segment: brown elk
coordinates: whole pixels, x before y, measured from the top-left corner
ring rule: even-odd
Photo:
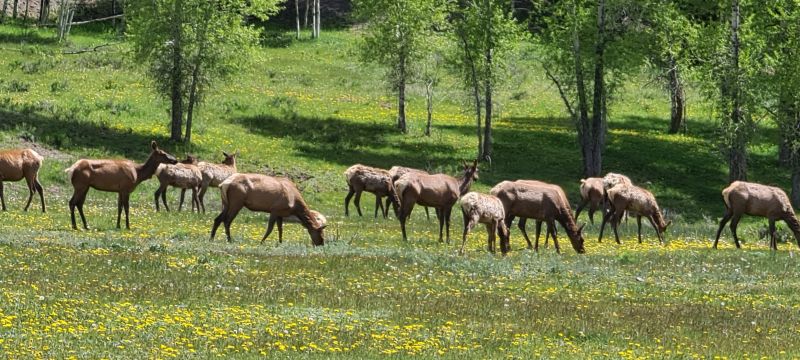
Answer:
[[[230,226],[240,210],[244,207],[252,211],[267,212],[272,216],[284,218],[294,215],[307,230],[314,246],[324,245],[323,230],[325,226],[318,223],[296,186],[290,179],[280,178],[257,174],[238,173],[231,176],[220,184],[221,195],[223,207],[221,213],[215,218],[211,233],[211,239],[214,239],[216,231],[220,224],[224,223],[225,230],[228,242],[232,241],[230,233]]]
[[[33,198],[34,194],[38,192],[40,197],[42,212],[46,212],[46,208],[43,193],[43,188],[38,179],[38,172],[44,158],[35,151],[31,149],[13,149],[9,150],[0,151],[0,203],[2,203],[2,210],[6,212],[6,207],[3,189],[3,182],[8,181],[18,181],[25,178],[29,192],[29,196],[24,210],[27,211]]]
[[[580,212],[589,204],[589,215],[590,221],[593,225],[593,215],[597,209],[603,209],[604,197],[603,179],[596,177],[589,177],[591,178],[581,179],[580,191],[581,197],[581,201],[577,207],[575,215],[575,218],[578,219]]]
[[[490,193],[498,197],[503,204],[506,217],[505,221],[507,228],[511,226],[515,217],[520,217],[520,227],[527,242],[531,244],[524,229],[523,219],[529,218],[544,221],[551,229],[555,229],[555,222],[559,222],[565,230],[576,253],[585,253],[583,234],[582,236],[583,224],[579,227],[576,223],[565,193],[559,186],[538,181],[523,180],[503,181],[491,189]],[[551,232],[556,250],[560,254],[560,248],[554,231]],[[538,251],[538,236],[534,249]]]
[[[160,185],[154,194],[156,211],[159,211],[159,197],[160,197],[166,210],[170,211],[166,199],[166,191],[169,186],[177,187],[181,189],[181,193],[178,211],[181,211],[187,189],[192,190],[192,211],[196,207],[198,212],[200,212],[200,204],[198,196],[198,191],[202,181],[202,175],[199,167],[197,166],[198,162],[196,157],[188,155],[186,159],[174,165],[164,164],[158,166],[155,175],[159,181]]]
[[[177,164],[175,157],[159,148],[156,142],[152,140],[151,145],[152,150],[147,160],[141,165],[128,160],[97,160],[81,159],[65,170],[74,189],[73,195],[69,202],[73,230],[77,228],[75,217],[75,207],[79,212],[84,228],[88,229],[83,209],[87,193],[90,188],[102,191],[118,193],[117,218],[117,228],[120,228],[121,214],[124,208],[126,220],[126,228],[130,230],[129,219],[129,202],[130,194],[134,191],[138,184],[152,177],[160,164]]]
[[[786,193],[780,188],[754,183],[739,181],[735,181],[722,191],[723,198],[725,205],[725,213],[721,221],[712,247],[716,249],[722,231],[726,223],[730,220],[730,228],[737,248],[741,248],[740,242],[737,235],[737,226],[743,214],[765,217],[769,220],[770,248],[777,251],[776,229],[775,224],[776,220],[783,220],[792,231],[800,248],[800,223],[796,217],[794,210]]]
[[[610,219],[615,236],[616,243],[620,244],[618,233],[618,225],[625,211],[630,212],[632,216],[636,216],[638,233],[638,242],[642,243],[641,230],[641,217],[646,217],[656,232],[659,242],[663,244],[663,238],[665,230],[672,223],[665,220],[652,193],[647,190],[637,186],[621,182],[606,190],[609,201],[611,211],[604,217],[600,232],[598,241],[602,240],[605,223]]]
[[[468,192],[473,181],[478,178],[477,159],[470,165],[463,163],[463,176],[459,179],[443,174],[436,174],[432,175],[408,173],[400,177],[395,184],[397,193],[400,198],[400,206],[399,217],[403,239],[407,241],[406,228],[406,223],[413,209],[416,204],[435,208],[439,219],[439,242],[443,241],[442,229],[446,226],[447,242],[450,243],[450,219],[453,206],[459,198]]]
[[[505,211],[502,203],[497,197],[490,195],[480,194],[476,192],[469,192],[461,198],[461,207],[464,220],[464,227],[462,239],[462,244],[458,254],[463,254],[464,248],[468,234],[477,223],[481,223],[485,224],[488,236],[487,245],[488,249],[491,253],[495,253],[495,247],[496,235],[499,235],[501,239],[500,244],[501,252],[505,255],[508,251],[508,229],[505,224]]]
[[[357,164],[348,168],[344,174],[348,185],[349,191],[345,199],[345,215],[349,217],[349,204],[351,199],[355,194],[354,203],[359,216],[362,216],[360,205],[360,200],[362,192],[366,191],[374,194],[376,198],[375,205],[375,212],[374,216],[377,217],[379,207],[385,219],[388,214],[388,204],[386,209],[383,210],[382,197],[386,196],[392,205],[396,216],[399,206],[399,200],[396,194],[392,179],[389,172],[382,169]]]
[[[236,158],[238,155],[238,151],[233,154],[229,154],[223,151],[224,160],[219,164],[211,163],[202,161],[198,163],[202,176],[202,181],[198,197],[203,213],[205,213],[204,196],[209,186],[213,187],[217,187],[226,179],[233,174],[237,173]]]
[[[427,175],[429,173],[425,171],[413,168],[400,166],[392,166],[389,171],[393,183],[397,181],[400,177],[408,173],[423,174]],[[385,206],[384,213],[388,213],[390,202],[390,198],[387,197]],[[424,207],[427,219],[430,220],[429,211],[428,207]]]
[[[277,223],[278,235],[279,243],[282,243],[283,224],[284,222],[291,223],[302,223],[297,216],[293,215],[285,218],[271,214],[270,215],[268,221],[268,226],[266,232],[261,241],[262,245],[271,233],[274,227]],[[324,215],[319,212],[315,210],[310,210],[311,215],[317,222],[320,226],[325,227],[327,226],[327,219]]]

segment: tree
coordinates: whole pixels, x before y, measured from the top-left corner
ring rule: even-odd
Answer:
[[[471,94],[476,118],[476,131],[478,143],[478,158],[491,161],[493,146],[492,124],[493,116],[494,92],[502,77],[500,75],[505,66],[504,61],[522,38],[521,28],[512,16],[508,0],[468,0],[457,3],[452,11],[453,34],[458,45],[453,61],[454,69],[458,72],[464,86]]]
[[[641,28],[643,5],[637,1],[615,0],[599,0],[592,2],[574,0],[556,3],[550,10],[553,14],[545,20],[543,29],[536,39],[539,49],[540,59],[546,75],[555,85],[568,113],[576,125],[580,149],[583,161],[583,173],[585,177],[598,176],[602,173],[602,155],[605,147],[607,128],[608,100],[623,79],[625,74],[639,68],[642,60],[640,38],[632,29]],[[606,73],[613,73],[612,82],[607,81]],[[592,87],[591,99],[587,90]],[[591,70],[593,77],[585,76]]]
[[[278,0],[136,0],[126,2],[128,19],[128,34],[132,39],[135,58],[149,64],[149,72],[159,92],[170,99],[170,131],[172,141],[191,141],[191,130],[194,108],[214,79],[234,71],[245,58],[246,52],[241,51],[257,43],[259,30],[243,21],[246,15],[264,19],[277,11]],[[186,121],[186,137],[182,138],[184,118]]]
[[[444,21],[445,12],[441,2],[437,0],[361,0],[356,2],[356,15],[367,21],[365,34],[360,44],[361,59],[365,62],[374,62],[386,68],[386,78],[397,95],[398,108],[397,127],[403,132],[407,132],[407,126],[405,106],[406,102],[406,87],[415,77],[415,68],[419,66],[417,62],[424,58],[429,49],[428,40],[435,35],[433,28]]]

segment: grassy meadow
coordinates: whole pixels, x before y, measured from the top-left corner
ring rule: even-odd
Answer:
[[[512,252],[505,258],[485,252],[485,232],[479,225],[469,238],[465,256],[457,255],[463,219],[454,211],[451,244],[437,243],[438,227],[418,208],[409,224],[410,240],[403,243],[396,218],[373,219],[373,195],[362,197],[363,216],[343,217],[343,198],[347,191],[342,172],[355,162],[382,167],[405,165],[456,174],[460,161],[475,158],[474,126],[456,81],[446,77],[437,92],[432,137],[423,136],[425,112],[421,88],[411,88],[409,135],[398,134],[393,125],[395,101],[381,80],[382,70],[357,62],[354,30],[326,31],[319,41],[291,41],[291,35],[274,31],[237,76],[218,83],[197,112],[192,145],[168,143],[168,104],[155,94],[142,66],[132,61],[126,45],[104,28],[74,29],[68,44],[57,44],[51,30],[0,24],[0,137],[4,148],[32,146],[46,158],[41,174],[49,212],[21,211],[28,194],[22,183],[5,183],[7,212],[0,213],[0,347],[8,359],[47,358],[358,358],[418,356],[428,358],[800,358],[800,265],[796,245],[781,242],[775,254],[759,236],[764,219],[747,219],[738,230],[745,249],[736,250],[726,229],[718,251],[709,250],[723,206],[719,192],[727,184],[727,170],[717,150],[712,112],[690,88],[688,133],[668,136],[668,96],[644,75],[631,79],[612,104],[605,170],[625,173],[654,192],[672,223],[663,247],[647,225],[644,245],[636,242],[635,221],[623,226],[621,246],[608,237],[597,243],[598,224],[586,226],[586,255],[576,255],[561,231],[562,256],[550,247],[536,252],[525,250],[518,229],[512,228]],[[327,215],[326,246],[312,249],[307,233],[298,225],[287,225],[282,245],[273,237],[261,245],[267,215],[242,211],[232,226],[234,242],[207,239],[219,207],[218,192],[212,188],[206,199],[207,214],[154,211],[155,179],[141,184],[131,198],[131,231],[115,229],[116,195],[90,191],[85,208],[90,231],[71,231],[67,203],[72,191],[62,170],[81,157],[146,159],[151,139],[178,157],[190,152],[205,160],[221,160],[221,151],[239,151],[239,171],[285,175],[295,179],[309,205]],[[576,205],[581,168],[575,131],[556,92],[529,54],[515,61],[505,87],[499,89],[493,164],[483,164],[475,190],[486,191],[500,180],[526,178],[561,184]],[[777,166],[777,130],[765,120],[751,146],[749,178],[788,189],[789,172]],[[100,51],[65,56],[62,52],[114,42]],[[177,190],[167,194],[172,209],[177,208]]]

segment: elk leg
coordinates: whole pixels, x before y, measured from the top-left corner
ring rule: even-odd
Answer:
[[[617,244],[621,244],[618,233],[618,227],[623,217],[624,211],[623,209],[618,209],[615,213],[611,221],[612,222],[612,226]]]
[[[211,231],[210,240],[213,240],[215,236],[217,230],[219,226],[224,220],[226,216],[227,208],[225,207],[224,206],[221,212],[214,220],[213,226]]]
[[[642,235],[641,226],[642,228],[641,220],[641,216],[637,216],[636,218],[637,222],[638,236],[638,241],[640,245],[642,242]],[[656,233],[658,234],[658,229],[656,228],[654,226],[654,229],[656,229]]]
[[[227,215],[224,220],[224,224],[227,240],[231,244],[232,240],[230,233],[230,226],[233,220],[241,209],[243,205],[240,204],[235,206],[231,206],[230,210],[229,210]]]
[[[537,250],[540,236],[542,221],[540,220],[536,220],[535,223],[535,231],[536,233],[535,242],[537,245]],[[546,247],[547,245],[547,241],[546,239],[545,246]]]
[[[268,218],[268,223],[266,231],[264,235],[261,240],[262,245],[271,233],[273,229],[274,225],[276,221],[276,217],[271,214],[270,214]]]
[[[178,212],[182,211],[182,206],[185,200],[185,196],[186,190],[187,189],[183,188],[181,190]]]
[[[450,244],[450,239],[451,241],[450,234],[450,224],[451,220],[452,206],[454,205],[450,205],[446,210],[442,210],[445,216],[446,226],[446,230],[447,244]]]
[[[36,192],[36,188],[34,184],[33,183],[33,179],[31,178],[26,178],[26,182],[28,186],[29,192],[29,197],[27,201],[27,203],[24,209],[25,212],[27,212],[33,198]]]
[[[491,225],[493,224],[488,222],[485,226],[488,234],[488,242],[489,250],[493,255],[495,252],[495,247],[496,237],[494,229],[495,227]],[[502,243],[501,246],[502,248]]]
[[[359,216],[363,216],[360,207],[360,201],[362,193],[362,191],[359,191],[355,193],[354,204],[358,213]]]
[[[473,219],[462,209],[462,214],[464,222],[464,225],[462,237],[462,243],[461,247],[459,251],[459,255],[463,254],[466,241],[467,237],[471,230],[474,225]]]
[[[725,227],[726,223],[731,219],[732,215],[732,213],[730,209],[726,207],[726,211],[723,217],[720,222],[718,230],[716,234],[716,237],[714,242],[712,246],[713,249],[717,249],[718,242],[724,227]]]
[[[154,204],[157,212],[160,211],[159,198],[162,188],[160,187],[155,191],[154,196]]]
[[[429,210],[430,209],[426,206],[425,205],[425,210],[427,221],[430,221]]]
[[[118,193],[118,198],[117,209],[118,214],[116,226],[117,229],[120,229],[121,217],[122,212],[123,208],[122,199],[122,192]]]
[[[0,181],[0,202],[2,206],[2,210],[5,211],[6,211],[6,206],[4,198],[4,188],[3,183],[4,182]]]
[[[34,184],[36,189],[39,193],[40,198],[41,202],[42,212],[46,214],[46,209],[44,197],[43,192],[43,188],[39,181],[38,182],[38,177],[34,179]]]
[[[735,244],[737,248],[741,248],[740,242],[737,235],[737,231],[738,223],[741,219],[741,215],[734,215],[731,220],[730,227],[731,230],[733,234]]]
[[[160,194],[162,202],[166,210],[166,211],[170,211],[166,200],[166,192],[168,188],[168,184],[164,184],[163,189],[162,189]]]
[[[777,250],[777,249],[776,228],[774,219],[769,219],[770,244],[770,248],[773,250]]]
[[[349,190],[348,193],[345,198],[345,216],[349,216],[349,204],[351,199],[355,193],[354,188],[353,190],[352,186],[349,186]]]
[[[283,225],[283,217],[278,217],[277,221],[277,225],[278,233],[279,243],[282,243]]]
[[[589,216],[590,222],[592,225],[594,224],[593,217],[597,209],[597,204],[591,201],[589,211]],[[577,217],[576,218],[577,220]]]
[[[406,196],[401,203],[401,210],[399,216],[401,227],[402,236],[404,241],[407,241],[406,224],[407,221],[410,216],[414,206],[416,199]]]
[[[204,200],[204,196],[208,186],[208,184],[203,183],[205,184],[201,184],[200,189],[198,196],[198,200],[203,213],[205,213]]]
[[[129,213],[129,207],[130,207],[129,203],[130,193],[125,193],[123,197],[123,201],[122,201],[124,209],[125,215],[126,230],[130,230]]]
[[[526,224],[527,218],[521,217],[520,218],[518,222],[518,227],[520,230],[522,234],[528,245],[527,249],[533,249],[538,252],[538,243],[537,241],[535,248],[533,245],[530,240],[526,231]],[[513,221],[513,217],[510,217],[511,221],[510,220],[507,224],[510,228],[510,222]]]
[[[377,218],[378,212],[380,208],[380,210],[382,215],[385,213],[383,207],[382,203],[381,198],[380,196],[376,194],[375,197],[376,197],[374,213],[374,218]],[[385,214],[384,217],[385,218],[386,218]]]
[[[194,212],[196,207],[196,209],[198,213],[200,212],[200,208],[199,201],[197,194],[197,187],[192,187],[192,212]]]
[[[602,242],[602,239],[605,226],[613,216],[613,212],[608,210],[607,209],[604,214],[601,224],[598,240],[599,243]]]
[[[552,231],[553,239],[555,248],[557,253],[560,254],[560,247],[554,231]],[[556,229],[555,228],[555,223],[553,220],[549,220],[547,223],[548,228]]]
[[[85,215],[83,210],[83,206],[85,202],[85,196],[84,194],[84,198],[80,200],[78,204],[77,205],[78,211],[82,221],[84,228],[84,229],[88,230],[88,227]]]
[[[438,208],[435,208],[437,215],[437,216],[439,223],[439,242],[442,243],[443,241],[443,234],[445,222],[444,221],[444,217],[439,215],[444,211]]]
[[[651,225],[654,229],[658,237],[659,241],[659,243],[663,245],[663,237],[661,232],[658,227],[657,227],[654,219],[652,215],[647,217]],[[640,216],[637,216],[637,221],[639,221]]]
[[[577,206],[575,214],[575,219],[577,220],[581,211],[584,209],[588,202],[588,200],[586,199],[582,199],[578,206]]]

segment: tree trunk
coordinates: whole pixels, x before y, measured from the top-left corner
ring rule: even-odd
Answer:
[[[311,0],[305,0],[305,8],[304,19],[304,23],[303,27],[306,28],[308,27],[308,23],[309,7],[309,1],[313,1]]]
[[[187,113],[186,130],[184,140],[185,143],[191,143],[192,127],[193,113],[194,107],[197,102],[197,89],[199,78],[199,72],[201,65],[201,61],[199,58],[193,69],[189,95]]]
[[[14,0],[13,6],[12,17],[14,19],[16,19],[18,14],[18,6],[19,0]]]
[[[183,91],[182,87],[183,83],[182,64],[183,66],[182,51],[182,21],[181,17],[182,11],[182,0],[176,0],[174,10],[177,17],[173,25],[172,33],[173,41],[172,65],[171,104],[171,140],[178,142],[182,140],[182,135],[181,137],[183,118]]]
[[[730,117],[733,127],[734,134],[731,138],[732,142],[729,149],[729,179],[731,182],[737,180],[746,180],[747,165],[746,156],[746,137],[745,131],[740,125],[743,120],[743,114],[741,100],[741,94],[739,74],[739,57],[740,43],[738,34],[740,18],[740,9],[738,0],[733,0],[731,8],[732,12],[731,19],[731,73],[728,83],[728,90],[732,106]]]
[[[673,56],[670,56],[667,63],[669,67],[669,69],[667,73],[669,82],[669,88],[671,104],[671,118],[670,127],[668,133],[675,134],[682,130],[685,132],[685,95],[681,78],[677,62]]]
[[[465,52],[465,57],[470,67],[471,73],[471,78],[476,116],[476,133],[478,142],[477,151],[477,158],[482,158],[483,142],[481,128],[482,117],[481,116],[481,108],[480,93],[476,67],[465,36],[462,31],[459,31],[459,35]]]
[[[47,21],[49,17],[50,9],[50,0],[42,0],[40,4],[40,9],[38,22],[40,23],[38,24],[45,24]]]
[[[485,81],[484,116],[485,114],[484,127],[484,135],[483,142],[482,159],[491,162],[493,140],[492,131],[492,118],[493,114],[492,97],[493,93],[492,74],[492,53],[491,48],[487,48],[485,56],[487,77]]]
[[[794,208],[800,207],[800,164],[792,164],[792,172],[791,179],[792,183],[791,194],[791,201]]]
[[[0,14],[0,23],[2,23],[5,19],[8,6],[8,0],[3,0],[2,12]]]
[[[429,79],[426,83],[426,88],[427,121],[425,131],[425,136],[431,136],[431,128],[433,109],[433,91],[434,81]]]
[[[406,68],[405,57],[401,55],[400,60],[398,67],[398,81],[397,85],[398,97],[398,111],[397,126],[401,132],[406,133],[407,129],[405,108],[406,72]]]
[[[26,0],[25,2],[25,6],[24,17],[23,16],[24,21],[26,21],[28,20],[29,12],[29,4],[30,0]]]
[[[296,20],[296,39],[300,40],[300,34],[301,30],[300,21],[299,2],[299,0],[295,0]]]
[[[316,0],[316,20],[315,24],[316,28],[316,34],[315,38],[319,38],[320,37],[321,27],[321,0]]]
[[[311,34],[312,39],[316,39],[317,35],[317,2],[320,0],[311,0],[312,2],[312,6],[311,4],[312,10],[312,36]]]
[[[792,114],[791,120],[787,119],[792,124],[786,128],[788,128],[784,136],[786,140],[785,142],[789,144],[790,160],[789,162],[791,166],[792,178],[791,200],[793,205],[795,208],[800,207],[800,150],[797,146],[800,139],[800,113],[795,109]]]
[[[605,144],[606,128],[606,91],[604,81],[604,61],[605,39],[605,0],[598,1],[597,25],[597,42],[595,46],[594,83],[592,117],[589,127],[587,142],[584,151],[584,175],[588,177],[599,176],[602,171],[602,152]]]

